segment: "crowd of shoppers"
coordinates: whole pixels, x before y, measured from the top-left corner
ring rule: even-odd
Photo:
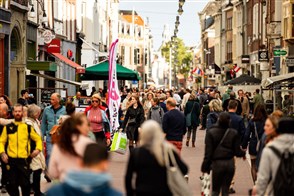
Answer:
[[[271,114],[267,113],[263,98],[258,88],[255,92],[253,98],[241,89],[235,92],[231,85],[223,95],[215,88],[197,89],[198,90],[183,89],[179,92],[172,90],[167,91],[151,89],[140,91],[136,89],[122,89],[120,115],[121,131],[126,133],[128,140],[129,156],[125,178],[125,186],[127,195],[174,195],[174,190],[170,183],[170,167],[177,167],[181,180],[189,173],[182,151],[184,139],[187,147],[196,147],[197,130],[205,130],[205,151],[201,171],[207,174],[211,173],[212,183],[212,190],[211,195],[227,195],[236,192],[235,186],[236,157],[244,157],[248,151],[250,158],[251,174],[254,185],[252,193],[258,195],[274,195],[279,189],[273,179],[279,174],[280,164],[284,159],[283,153],[293,150],[293,134],[292,127],[294,121],[290,118],[283,118],[283,111],[275,111]],[[48,191],[48,195],[98,195],[103,193],[107,195],[122,195],[110,186],[111,178],[107,173],[109,165],[109,158],[108,151],[114,131],[110,128],[108,106],[102,97],[103,93],[93,92],[88,106],[83,113],[76,113],[76,108],[82,104],[81,93],[77,92],[76,96],[68,100],[65,105],[61,104],[61,96],[57,93],[52,93],[50,101],[51,105],[42,110],[39,106],[35,105],[29,91],[23,90],[18,104],[13,107],[8,97],[4,95],[0,96],[0,146],[2,175],[1,182],[2,188],[7,190],[10,195],[20,195],[18,187],[21,187],[21,194],[25,196],[33,192],[35,196],[44,195],[41,190],[41,174],[48,169],[45,175],[48,181],[54,180],[59,183]],[[57,141],[52,145],[52,131],[56,128]],[[46,147],[44,152],[42,140]],[[292,189],[286,189],[290,194]],[[280,176],[280,181],[284,182]]]

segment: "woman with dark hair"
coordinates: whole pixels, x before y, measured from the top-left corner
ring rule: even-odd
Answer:
[[[53,145],[52,154],[49,164],[49,173],[50,177],[63,181],[64,177],[68,170],[79,169],[79,162],[83,155],[85,147],[90,143],[94,143],[91,139],[86,136],[86,134],[89,130],[89,124],[86,116],[79,114],[68,118],[61,124],[60,131],[60,136],[57,142]]]
[[[129,150],[131,151],[134,147],[134,141],[136,145],[137,144],[138,138],[138,129],[145,120],[145,116],[143,107],[140,102],[138,96],[132,96],[130,99],[130,104],[125,116],[125,118],[122,127],[126,132],[129,140]]]
[[[254,183],[255,183],[257,176],[257,167],[256,163],[257,153],[258,152],[261,139],[264,132],[264,128],[265,122],[267,118],[267,113],[264,105],[260,104],[255,108],[252,119],[250,119],[248,126],[244,135],[244,137],[242,143],[242,147],[245,151],[247,148],[249,142],[249,151],[251,162],[251,171],[253,182]]]
[[[13,105],[11,101],[7,95],[1,95],[0,98],[0,104],[5,103],[8,107],[8,114],[9,112],[8,118],[11,118],[12,116],[12,107]]]
[[[184,112],[186,119],[190,120],[189,124],[187,126],[188,130],[187,135],[186,146],[189,147],[190,138],[192,133],[192,147],[195,148],[196,134],[197,127],[199,126],[199,125],[200,106],[196,99],[196,95],[193,93],[192,93],[189,98],[188,101],[185,106]],[[188,117],[189,115],[190,117],[190,118]]]
[[[231,120],[230,113],[224,112],[219,115],[218,121],[216,125],[207,130],[205,140],[205,153],[204,158],[201,169],[202,173],[210,173],[210,170],[212,170],[212,195],[219,195],[221,190],[223,195],[229,195],[229,188],[235,172],[234,159],[235,156],[240,157],[245,157],[245,152],[240,149],[240,144],[239,139],[238,132],[234,129],[229,128]]]

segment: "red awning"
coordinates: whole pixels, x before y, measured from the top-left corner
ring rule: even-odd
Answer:
[[[65,63],[71,66],[76,69],[76,73],[83,74],[81,73],[85,73],[85,68],[70,60],[66,57],[62,55],[59,53],[52,53],[53,55]]]

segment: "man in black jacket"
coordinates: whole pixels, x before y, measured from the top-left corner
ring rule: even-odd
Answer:
[[[230,98],[224,101],[223,104],[223,109],[224,111],[228,111],[229,110],[228,107],[229,103],[231,100],[235,100],[238,104],[237,103],[237,108],[235,113],[238,115],[241,115],[242,113],[242,106],[240,100],[236,99],[236,97],[235,92],[231,91],[233,92],[230,92]]]
[[[246,131],[244,122],[241,116],[236,114],[237,109],[238,105],[238,102],[235,100],[230,100],[228,105],[228,109],[230,116],[231,119],[230,128],[237,130],[238,134],[238,142],[239,146],[241,146],[244,134],[245,134],[245,130]],[[229,192],[231,193],[235,193],[235,191],[233,187],[234,185],[234,178],[233,178]]]
[[[237,111],[238,103],[236,100],[230,100],[228,106],[228,111],[230,115],[231,120],[231,124],[230,127],[238,131],[238,133],[240,140],[240,145],[246,130],[245,127],[244,122],[241,116],[240,116],[235,112]]]

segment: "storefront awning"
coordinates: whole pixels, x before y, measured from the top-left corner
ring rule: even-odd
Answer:
[[[68,80],[54,77],[42,74],[32,73],[30,73],[30,75],[38,77],[41,77],[46,79],[60,82],[67,83],[72,85],[79,86],[83,88],[83,87],[88,85],[89,84],[84,84],[79,82]]]
[[[54,55],[56,57],[60,60],[76,69],[76,73],[83,74],[81,73],[85,73],[85,68],[70,60],[66,57],[64,56],[59,53],[52,53],[52,55]]]
[[[55,62],[45,61],[27,61],[27,69],[31,70],[40,71],[51,71],[56,72],[57,70],[57,64]]]
[[[290,80],[288,81],[293,81],[294,79],[294,73],[287,73],[289,74],[285,74],[272,77],[264,79],[263,81],[262,79],[262,87],[265,88],[278,83],[287,81]]]

